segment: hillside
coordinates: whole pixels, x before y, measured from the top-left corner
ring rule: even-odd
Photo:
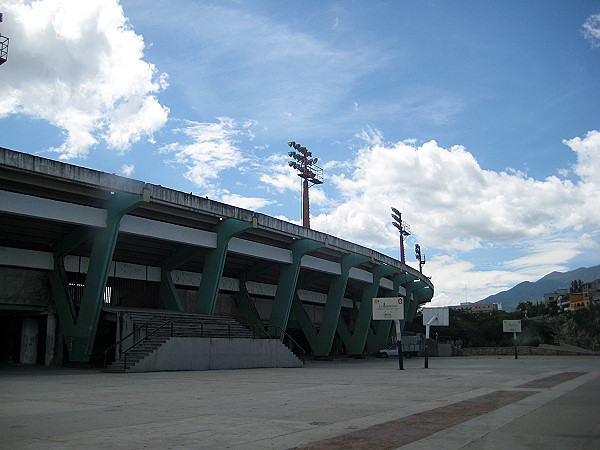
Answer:
[[[573,280],[581,280],[585,283],[600,278],[600,265],[587,268],[581,268],[566,272],[551,272],[535,282],[522,282],[510,289],[490,296],[475,303],[501,303],[504,311],[514,311],[519,303],[529,301],[535,302],[543,300],[545,293],[550,293],[562,288],[569,288]]]

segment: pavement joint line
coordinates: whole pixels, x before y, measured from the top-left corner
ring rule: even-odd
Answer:
[[[500,390],[471,399],[461,401],[369,427],[332,438],[310,443],[296,448],[317,450],[355,448],[393,449],[419,440],[437,432],[503,407],[511,403],[517,402],[540,391],[524,391]]]
[[[402,447],[405,450],[418,450],[424,448],[447,448],[458,449],[464,447],[481,438],[493,431],[519,419],[524,416],[561,397],[576,388],[598,377],[600,373],[585,372],[583,376],[575,378],[564,384],[569,387],[566,391],[561,384],[549,389],[543,389],[520,401],[512,403],[496,410],[431,435]]]
[[[508,358],[448,359],[433,360],[440,366],[428,371],[414,369],[412,374],[395,372],[395,366],[376,360],[350,364],[326,364],[313,370],[272,370],[152,373],[117,378],[95,373],[66,371],[45,372],[38,375],[0,373],[0,378],[6,390],[0,401],[0,427],[16,424],[26,425],[23,430],[10,430],[21,439],[0,435],[0,448],[65,448],[58,442],[69,442],[69,446],[97,448],[105,447],[188,448],[247,448],[255,450],[292,448],[327,439],[379,424],[498,391],[515,391],[528,396],[522,400],[435,433],[411,444],[406,448],[460,448],[508,423],[510,427],[515,427],[516,417],[525,416],[582,384],[600,375],[600,359],[559,357],[555,358],[523,358],[516,361]],[[521,388],[514,386],[576,370],[589,371],[578,377],[547,388]],[[202,412],[212,417],[197,425],[193,423]],[[25,397],[30,399],[25,405],[20,401]],[[62,423],[66,428],[52,428]],[[255,402],[261,408],[250,408]]]
[[[565,382],[584,375],[589,372],[561,372],[552,375],[530,381],[517,386],[515,387],[522,388],[531,388],[535,389],[546,388],[551,388],[556,386]]]
[[[299,439],[304,437],[303,442],[310,442],[329,439],[341,435],[349,433],[349,430],[360,430],[384,423],[408,417],[435,409],[443,407],[465,400],[469,400],[495,392],[500,389],[482,387],[471,391],[461,392],[438,399],[421,402],[416,402],[397,408],[390,409],[372,414],[367,416],[335,422],[325,426],[315,427],[290,433],[283,437],[289,438],[292,435],[296,435]],[[256,439],[253,444],[267,443],[272,444],[277,441],[277,437]],[[515,390],[512,388],[508,388],[504,387],[499,390]],[[315,432],[324,437],[314,436]],[[532,390],[523,390],[529,392]]]

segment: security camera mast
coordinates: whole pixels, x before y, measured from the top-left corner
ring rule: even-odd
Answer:
[[[303,190],[302,201],[303,207],[302,211],[303,227],[310,228],[309,197],[309,188],[313,185],[323,183],[322,173],[322,169],[316,165],[318,158],[312,158],[312,153],[298,143],[291,141],[287,144],[296,151],[288,151],[288,155],[292,158],[287,164],[298,171],[298,176],[303,178]],[[309,182],[313,184],[310,187]]]

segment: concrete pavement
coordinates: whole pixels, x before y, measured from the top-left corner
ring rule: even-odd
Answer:
[[[0,369],[0,448],[241,448],[245,449],[332,448],[588,448],[600,446],[600,426],[597,419],[600,402],[600,357],[521,357],[517,359],[502,357],[430,358],[430,369],[423,369],[423,358],[404,360],[404,371],[398,370],[397,359],[314,361],[302,368],[255,369],[121,374],[99,373],[93,370],[51,369],[24,366]]]

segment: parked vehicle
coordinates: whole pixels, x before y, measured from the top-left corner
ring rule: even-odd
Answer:
[[[416,356],[423,351],[423,347],[422,349],[423,341],[420,335],[413,336],[402,336],[402,349],[404,357],[409,358],[412,356]],[[379,351],[375,353],[375,356],[386,358],[393,356],[397,357],[398,355],[397,345],[395,343],[387,348]]]
[[[383,358],[387,358],[391,356],[396,357],[398,356],[398,352],[397,345],[393,344],[395,345],[390,346],[389,348],[380,350],[380,351],[375,355]],[[412,356],[410,352],[408,352],[403,349],[403,357],[408,358]]]

